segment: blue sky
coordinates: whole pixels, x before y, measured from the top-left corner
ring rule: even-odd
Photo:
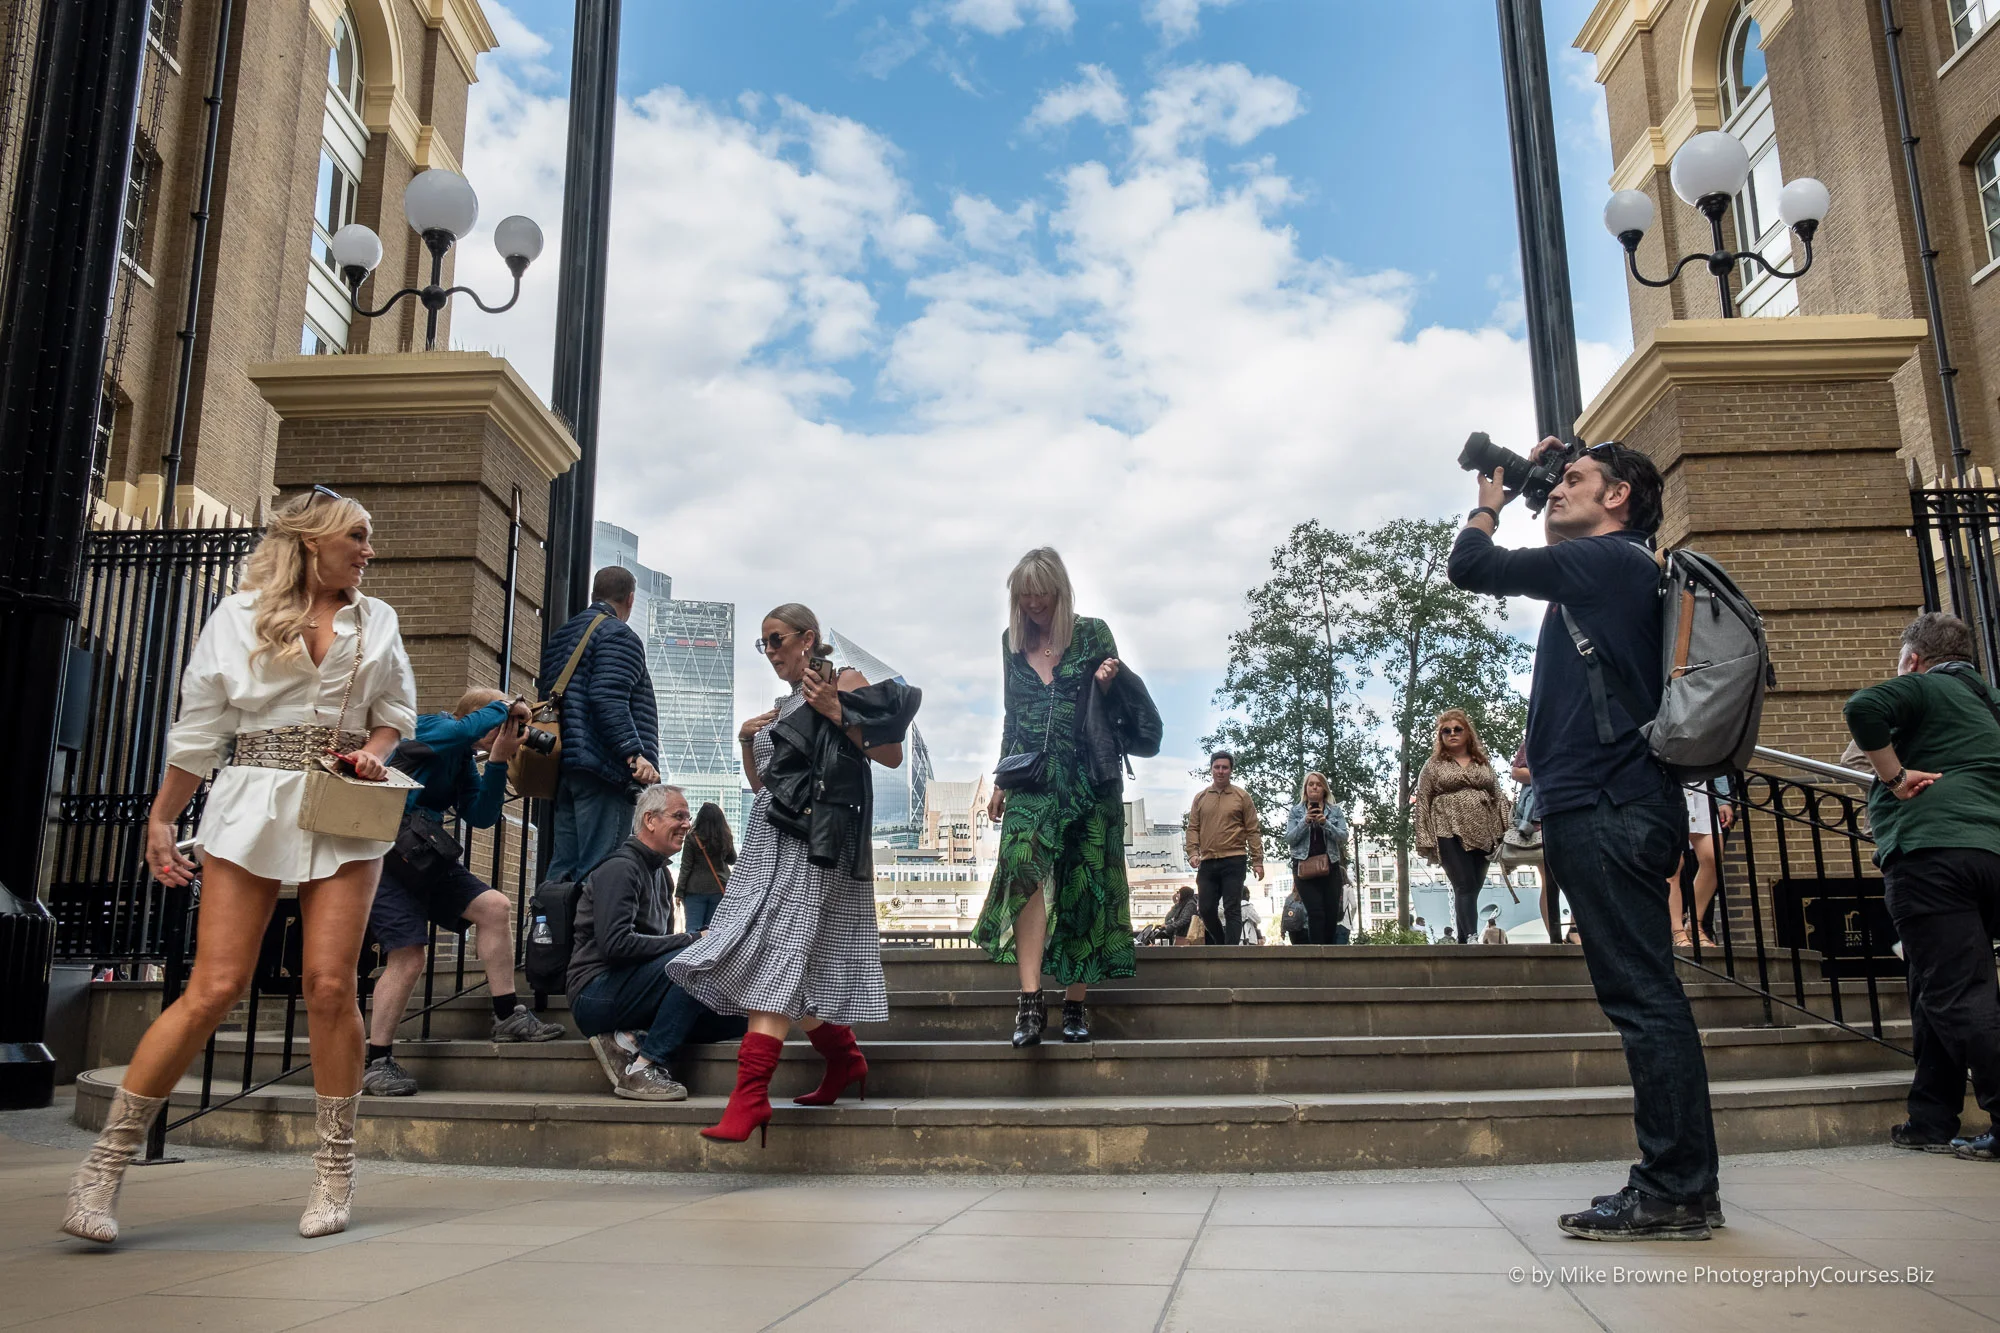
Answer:
[[[1122,650],[1163,698],[1169,749],[1140,776],[1140,789],[1167,808],[1182,801],[1242,600],[1289,527],[1309,517],[1346,528],[1467,507],[1472,487],[1450,464],[1468,428],[1525,444],[1533,420],[1518,306],[1520,279],[1494,10],[1486,0],[1407,6],[1344,0],[626,0],[599,514],[641,534],[642,559],[673,574],[682,595],[738,601],[745,642],[762,607],[798,598],[930,690],[924,723],[944,777],[969,777],[990,764],[998,723],[996,652],[1005,571],[1025,547],[1052,542],[1069,558],[1083,610],[1110,620]],[[571,0],[488,1],[502,40],[473,91],[466,160],[488,223],[517,210],[539,218],[557,245]],[[1619,250],[1597,222],[1611,164],[1587,59],[1568,49],[1586,0],[1550,0],[1547,15],[1586,396],[1630,346]],[[543,261],[514,313],[456,315],[457,342],[507,352],[536,386],[548,385],[555,265]],[[747,649],[738,665],[742,707],[765,707],[772,682]],[[497,284],[498,264],[472,245],[460,272]]]

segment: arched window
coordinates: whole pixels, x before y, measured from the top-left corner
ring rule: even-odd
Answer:
[[[2000,139],[1995,139],[1982,153],[1976,162],[1976,177],[1979,189],[1990,262],[2000,260]]]
[[[1783,184],[1761,30],[1742,2],[1729,15],[1721,47],[1718,87],[1724,129],[1744,143],[1752,165],[1746,186],[1732,203],[1737,249],[1758,251],[1772,266],[1785,267],[1792,258],[1790,233],[1778,217],[1778,196]],[[1796,285],[1776,280],[1755,265],[1745,265],[1738,302],[1743,315],[1784,315],[1797,311]]]
[[[351,314],[345,290],[331,257],[331,236],[353,220],[370,135],[361,115],[366,84],[359,35],[353,12],[348,7],[337,22],[328,59],[322,142],[314,205],[314,244],[309,268],[305,323],[300,349],[308,354],[345,351],[351,326]]]

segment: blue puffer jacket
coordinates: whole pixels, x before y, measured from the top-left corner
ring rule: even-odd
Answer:
[[[575,616],[545,640],[539,683],[543,692],[551,691],[581,636],[598,615],[607,617],[591,638],[561,703],[561,767],[566,772],[579,770],[617,784],[629,779],[628,757],[641,755],[658,767],[657,704],[641,638],[601,601]]]

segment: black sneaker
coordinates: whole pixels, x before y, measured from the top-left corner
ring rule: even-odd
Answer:
[[[1703,1194],[1702,1201],[1706,1223],[1712,1229],[1722,1229],[1726,1227],[1726,1219],[1722,1209],[1718,1191],[1708,1191]],[[1596,1208],[1617,1202],[1620,1194],[1609,1194],[1593,1198],[1591,1207]]]
[[[361,1090],[364,1094],[378,1096],[414,1096],[419,1090],[419,1084],[392,1055],[386,1055],[369,1062],[364,1071]]]
[[[1955,1156],[1965,1160],[1978,1161],[2000,1161],[2000,1145],[1996,1145],[1995,1133],[1990,1131],[1973,1138],[1955,1141],[1951,1150]]]
[[[1945,1136],[1941,1137],[1933,1133],[1917,1129],[1912,1123],[1907,1121],[1894,1126],[1888,1134],[1892,1146],[1903,1149],[1938,1154],[1952,1154],[1957,1145],[1969,1142],[1963,1138]]]
[[[1584,1240],[1616,1242],[1656,1241],[1698,1241],[1712,1239],[1702,1206],[1656,1199],[1630,1186],[1586,1211],[1560,1216],[1558,1226],[1565,1233]]]
[[[516,1004],[511,1014],[504,1019],[495,1018],[490,1039],[496,1043],[511,1042],[542,1042],[556,1039],[564,1035],[565,1029],[560,1025],[539,1020],[525,1005]]]

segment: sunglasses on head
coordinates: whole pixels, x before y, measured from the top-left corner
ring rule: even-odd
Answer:
[[[316,498],[323,497],[336,501],[341,501],[346,498],[332,488],[319,484],[314,484],[311,488],[311,495]]]

